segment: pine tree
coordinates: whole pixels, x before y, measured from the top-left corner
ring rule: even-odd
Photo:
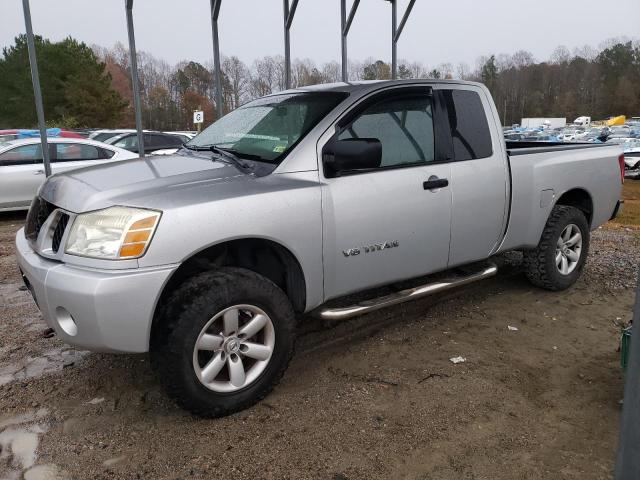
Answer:
[[[60,123],[82,127],[112,127],[117,125],[127,104],[111,86],[111,77],[105,70],[105,64],[99,61],[94,52],[85,44],[70,38],[54,43],[36,35],[35,40],[45,116],[49,125]],[[0,110],[0,128],[24,128],[34,127],[37,123],[29,64],[27,42],[25,34],[15,38],[15,45],[3,49],[3,56],[0,60],[0,97],[3,101],[3,106]]]

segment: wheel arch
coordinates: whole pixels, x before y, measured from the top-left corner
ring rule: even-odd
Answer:
[[[192,254],[183,260],[180,266],[172,275],[165,285],[157,303],[156,311],[163,304],[175,289],[179,287],[183,280],[199,273],[221,267],[235,267],[248,269],[267,278],[283,290],[291,302],[296,313],[304,312],[306,305],[306,284],[303,270],[299,261],[290,249],[280,243],[270,239],[259,237],[244,237],[223,241],[206,247]]]
[[[582,188],[578,187],[566,191],[561,194],[555,204],[556,205],[561,205],[574,207],[582,211],[586,217],[589,228],[591,228],[594,210],[593,200],[588,191]]]

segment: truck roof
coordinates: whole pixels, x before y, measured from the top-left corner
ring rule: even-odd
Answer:
[[[336,92],[359,93],[364,93],[368,91],[377,89],[383,86],[400,85],[410,85],[422,84],[426,85],[447,84],[477,86],[481,86],[482,84],[475,82],[460,80],[426,79],[410,79],[406,80],[368,80],[348,82],[341,82],[310,85],[271,94],[275,95],[298,92],[336,91]]]

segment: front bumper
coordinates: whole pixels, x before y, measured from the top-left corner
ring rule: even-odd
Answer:
[[[41,257],[32,249],[24,235],[24,229],[20,229],[15,237],[18,263],[24,278],[46,322],[64,342],[89,350],[105,352],[128,352],[135,353],[148,351],[150,330],[156,303],[164,286],[179,265],[121,270],[94,269],[73,266]],[[69,328],[69,316],[73,319],[74,328]]]

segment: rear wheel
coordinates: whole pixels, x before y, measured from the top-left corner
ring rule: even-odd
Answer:
[[[540,242],[536,248],[524,252],[524,266],[527,277],[531,283],[542,288],[555,291],[565,289],[574,284],[580,276],[588,254],[590,235],[587,221],[583,212],[574,207],[566,206],[555,206],[551,213],[543,231]]]
[[[295,321],[292,307],[284,292],[269,280],[251,271],[233,268],[222,268],[216,271],[200,274],[189,280],[174,292],[160,315],[158,328],[152,349],[152,359],[162,384],[167,392],[180,406],[197,415],[205,417],[223,416],[251,406],[269,393],[282,377],[293,353],[295,332]]]

